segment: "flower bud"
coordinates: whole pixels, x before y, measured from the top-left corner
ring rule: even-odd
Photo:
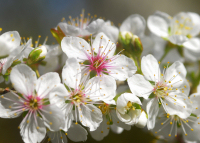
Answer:
[[[65,36],[65,34],[64,33],[59,26],[58,27],[54,29],[53,27],[51,30],[50,30],[53,36],[57,41],[60,45],[62,40]]]
[[[45,60],[46,53],[47,55],[47,50],[46,46],[42,46],[44,45],[41,46],[32,50],[29,55],[28,58],[28,63],[29,65],[42,61],[44,58]]]
[[[138,124],[134,124],[139,128],[144,128],[146,126],[147,122],[147,117],[148,119],[147,115],[144,110],[143,110],[141,114],[137,123]]]
[[[126,56],[134,58],[134,59],[139,58],[140,58],[141,54],[143,50],[143,47],[139,37],[135,35],[134,35],[130,32],[124,31],[120,33],[119,38],[119,45],[122,47],[118,47],[117,51],[118,53],[121,49],[125,49],[125,51],[123,52]]]

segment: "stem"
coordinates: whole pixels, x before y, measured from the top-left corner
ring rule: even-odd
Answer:
[[[38,78],[40,77],[40,75],[38,69],[35,70],[35,71]]]

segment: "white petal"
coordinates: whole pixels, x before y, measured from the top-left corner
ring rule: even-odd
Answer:
[[[77,124],[77,125],[73,123],[67,133],[67,135],[69,138],[71,140],[75,142],[86,141],[87,139],[87,137],[88,133],[87,133],[86,129],[84,129],[81,125]]]
[[[195,60],[199,59],[200,49],[200,39],[198,38],[193,38],[191,39],[190,39],[187,41],[183,43],[184,49],[185,47],[184,54],[186,56],[190,56],[192,57],[188,57],[194,61],[197,61]]]
[[[132,14],[134,15],[131,15],[125,19],[120,27],[120,32],[125,31],[131,32],[131,33],[140,37],[144,35],[145,27],[146,27],[146,23],[145,19],[142,16],[137,14]]]
[[[23,120],[20,125],[20,133],[24,142],[29,143],[34,143],[41,142],[45,137],[46,133],[46,129],[42,120],[38,116],[34,115],[35,113],[31,114],[33,115],[27,115],[28,117]]]
[[[150,96],[149,95],[153,92],[153,87],[150,83],[150,82],[145,79],[144,78],[142,75],[136,74],[134,75],[130,78],[127,81],[130,88],[131,92],[140,97],[142,97],[146,99]]]
[[[79,86],[81,78],[81,74],[80,73],[81,71],[80,66],[78,62],[75,58],[69,58],[66,62],[65,66],[63,67],[62,74],[62,78],[64,83],[68,86],[75,89]]]
[[[185,36],[183,35],[173,35],[169,37],[169,41],[174,44],[177,45],[181,45],[189,39]]]
[[[146,126],[147,122],[147,116],[145,112],[143,110],[140,116],[137,124],[135,125],[139,128],[144,128]]]
[[[73,57],[78,59],[78,62],[82,62],[88,59],[88,56],[87,58],[86,53],[90,53],[91,50],[90,50],[90,46],[84,39],[76,37],[64,37],[61,42],[61,46],[63,51],[68,57],[68,58],[72,58]],[[88,49],[89,51],[87,51]]]
[[[127,106],[128,101],[126,100],[124,96],[122,96],[123,94],[122,95],[118,97],[117,102],[117,108],[116,106],[117,110],[118,111],[122,114],[125,114],[126,113],[126,109],[123,107]]]
[[[119,113],[117,109],[116,112],[117,116],[119,119],[120,120],[125,123],[127,123],[131,121],[131,117],[127,114],[121,114],[120,111]]]
[[[54,132],[50,131],[47,131],[47,134],[49,138],[47,139],[49,140],[53,143],[67,143],[67,138],[66,134],[59,130],[59,131]]]
[[[113,67],[111,69],[107,69],[111,72],[109,74],[111,75],[117,80],[123,81],[130,77],[134,74],[136,73],[137,69],[136,65],[135,67],[135,62],[131,59],[123,55],[119,55],[121,56],[117,56],[116,59],[111,62],[110,63],[109,65]]]
[[[162,104],[166,112],[170,114],[171,115],[178,115],[180,117],[185,119],[185,118],[189,117],[192,111],[192,105],[189,99],[183,94],[179,93],[179,94],[171,92],[170,94],[169,92],[169,96],[166,96],[165,100],[161,101],[164,103]],[[175,96],[176,94],[176,98]]]
[[[31,68],[24,64],[22,64],[15,66],[12,70],[10,76],[11,81],[15,89],[20,93],[27,96],[32,94],[34,90],[34,85],[37,79],[36,76],[35,72],[34,71],[33,72]]]
[[[47,73],[43,75],[37,80],[36,84],[36,88],[35,88],[38,95],[38,96],[42,98],[43,97],[48,98],[50,91],[57,86],[57,84],[61,83],[60,82],[60,78],[58,74],[59,73],[54,72],[50,72],[48,73]]]
[[[90,131],[92,131],[96,130],[98,126],[99,126],[103,119],[102,118],[102,114],[100,108],[99,110],[96,106],[89,104],[85,104],[87,105],[82,104],[81,106],[80,104],[79,111],[79,119],[83,125],[90,128]]]
[[[78,27],[71,25],[68,24],[64,22],[60,22],[58,25],[64,34],[70,36],[79,36],[80,30]]]
[[[110,24],[112,23],[110,21],[106,21],[108,22],[105,22],[103,26],[102,26],[98,32],[98,33],[102,32],[106,35],[107,35],[109,39],[115,43],[116,43],[118,39],[119,31],[117,27]]]
[[[88,81],[85,87],[86,95],[87,96],[94,101],[98,101],[100,100],[105,102],[109,104],[110,104],[111,101],[112,103],[114,96],[115,98],[116,92],[115,94],[116,88],[116,82],[113,77],[106,75],[104,75],[100,77],[94,77]]]
[[[199,107],[200,99],[200,93],[192,93],[194,94],[190,95],[190,98],[192,102],[193,108],[193,109],[192,113],[197,114],[195,115],[200,116],[200,105]]]
[[[155,57],[149,54],[149,55],[142,57],[141,64],[141,69],[146,79],[150,81],[158,81],[160,76],[160,70],[158,62],[155,58]]]
[[[44,121],[45,126],[51,130],[52,131],[57,131],[61,128],[63,127],[64,123],[64,115],[62,111],[55,105],[46,105],[48,106],[43,106],[40,113],[41,113],[41,115]]]
[[[140,116],[141,114],[141,110],[139,109],[135,109],[137,110],[130,110],[128,114],[131,118],[132,119],[128,122],[126,122],[126,124],[131,125],[137,124]]]
[[[147,127],[149,130],[154,128],[157,115],[158,115],[159,108],[157,99],[155,98],[151,99],[147,104],[146,109],[148,116]]]
[[[42,75],[48,72],[52,72],[56,71],[57,67],[58,69],[59,62],[59,58],[56,56],[51,56],[51,58],[45,58],[45,60],[43,60],[47,63],[46,64],[45,66],[39,65],[38,69],[40,74]]]
[[[160,37],[168,37],[168,32],[169,22],[166,17],[166,14],[161,12],[156,12],[155,14],[148,17],[147,24],[150,31],[156,35]]]
[[[122,131],[120,128],[127,130],[130,130],[131,128],[131,126],[126,124],[125,123],[120,121],[118,117],[117,118],[116,110],[111,110],[110,113],[112,118],[113,124],[112,126],[111,124],[111,129],[118,127],[116,131],[114,132],[119,134],[120,132],[121,131]]]
[[[0,102],[0,117],[3,118],[15,118],[20,116],[23,111],[21,110],[18,109],[20,108],[15,108],[21,106],[21,104],[19,104],[19,100],[20,101],[18,97],[15,95],[14,94],[16,93],[7,92],[9,93],[7,93],[3,95],[1,95]],[[3,97],[5,98],[2,98]]]
[[[92,34],[97,34],[97,30],[98,32],[99,30],[105,22],[103,21],[105,20],[99,19],[92,21],[85,29],[87,32],[88,30],[88,36],[90,32]]]
[[[100,141],[104,139],[104,137],[106,137],[109,133],[110,129],[110,125],[107,125],[107,121],[108,121],[105,116],[104,116],[103,120],[100,125],[95,131],[91,131],[90,133],[92,137],[93,138],[97,141]]]
[[[92,48],[96,48],[93,50],[97,53],[100,52],[102,54],[103,53],[107,54],[108,52],[107,58],[108,56],[108,59],[112,57],[113,57],[114,54],[116,49],[116,45],[113,43],[111,43],[113,42],[108,40],[110,40],[105,34],[101,32],[101,33],[98,34],[93,42],[92,47]]]
[[[191,17],[191,20],[193,24],[193,26],[190,32],[191,35],[193,36],[197,36],[199,34],[200,30],[200,16],[196,13],[190,12],[186,13]]]
[[[11,52],[16,48],[21,45],[20,44],[21,39],[19,33],[16,31],[8,31],[10,32],[3,33],[0,37],[0,48],[1,54],[0,52],[0,57],[8,56],[10,53]]]
[[[117,134],[121,134],[124,130],[123,128],[119,127],[114,124],[110,126],[112,131],[113,132]],[[132,127],[129,125],[128,125],[128,126]]]
[[[197,92],[200,93],[200,83],[197,87]]]
[[[68,129],[71,127],[72,123],[73,119],[74,121],[73,110],[73,104],[70,103],[66,104],[66,105],[63,111],[65,116],[65,125],[63,130],[68,131]]]
[[[137,103],[137,104],[141,105],[141,101],[140,100],[135,94],[129,93],[125,93],[120,96],[124,96],[124,100],[125,98],[126,102],[130,102],[129,101],[133,103]]]
[[[4,75],[9,67],[11,67],[12,64],[14,60],[14,57],[13,56],[9,56],[8,58],[7,56],[7,60],[3,66],[2,73]]]

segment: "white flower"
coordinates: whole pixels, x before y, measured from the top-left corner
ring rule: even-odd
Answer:
[[[169,113],[165,113],[163,109],[160,110],[158,116],[157,115],[156,125],[154,129],[156,135],[160,135],[168,139],[179,136],[182,134],[184,135],[183,137],[186,142],[189,141],[187,142],[199,141],[200,139],[198,135],[199,131],[200,124],[199,121],[199,115],[200,113],[198,111],[200,96],[197,95],[196,97],[194,94],[187,98],[191,99],[190,101],[192,105],[193,105],[191,110],[189,111],[190,113],[191,114],[187,116],[183,118],[182,118],[177,115],[170,115]],[[198,104],[195,103],[199,102],[198,103]]]
[[[81,66],[83,73],[88,76],[90,75],[90,72],[94,72],[96,75],[101,76],[107,74],[113,77],[118,80],[124,81],[125,80],[136,72],[137,68],[133,60],[125,56],[120,54],[114,55],[116,47],[116,45],[110,41],[106,35],[102,33],[99,33],[96,37],[91,46],[83,39],[76,37],[66,37],[62,39],[61,45],[62,49],[66,54],[69,58],[72,57],[77,58],[78,62],[82,62]]]
[[[184,13],[186,12],[181,12],[174,16],[173,18],[164,12],[156,11],[153,15],[149,16],[148,21],[147,19],[147,24],[151,32],[158,36],[170,41],[172,43],[176,45],[182,45],[184,42],[188,40],[188,38],[194,37],[198,35],[200,30],[200,18],[198,14],[190,12]]]
[[[28,47],[31,42],[31,38],[26,44],[16,47],[12,52],[10,52],[9,56],[2,59],[0,59],[0,78],[3,80],[0,80],[0,83],[4,81],[3,77],[1,76],[4,75],[5,75],[8,69],[8,68],[12,66],[13,62],[18,63],[20,63],[22,60],[22,56],[24,52]],[[9,74],[8,72],[7,76]]]
[[[86,130],[87,129],[84,129],[81,125],[77,124],[77,125],[73,123],[69,129],[68,132],[65,133],[64,131],[60,130],[55,132],[49,131],[47,131],[48,139],[48,141],[51,141],[53,143],[67,143],[68,141],[67,142],[67,137],[71,140],[75,142],[85,141],[87,140],[87,136],[88,134]]]
[[[78,118],[82,125],[83,125],[90,128],[90,132],[96,130],[99,125],[102,121],[102,114],[100,109],[99,109],[95,106],[92,104],[98,104],[98,101],[103,101],[107,103],[113,103],[114,101],[113,99],[115,95],[116,85],[116,84],[115,80],[111,77],[107,76],[107,75],[103,77],[95,77],[91,79],[88,80],[84,78],[81,78],[81,69],[79,64],[75,58],[69,58],[66,62],[66,64],[63,69],[62,74],[63,81],[66,86],[67,86],[69,90],[66,89],[64,85],[61,85],[55,88],[56,89],[51,92],[51,100],[61,108],[65,114],[65,129],[63,130],[67,131],[69,128],[73,120],[75,120],[77,125]],[[75,115],[72,114],[75,109]]]
[[[9,56],[12,51],[15,50],[19,45],[20,47],[20,41],[21,41],[19,33],[16,31],[8,31],[10,32],[3,33],[0,37],[0,60],[3,57],[5,57]]]
[[[96,19],[96,14],[94,17],[89,14],[88,15],[86,18],[83,10],[82,14],[80,14],[80,19],[78,16],[76,19],[69,16],[70,21],[66,22],[64,19],[64,21],[59,23],[58,26],[62,31],[65,35],[66,36],[82,37],[87,39],[88,37],[89,39],[90,34],[94,34],[95,35],[101,32],[104,32],[112,41],[117,42],[118,38],[119,31],[117,27],[113,26],[110,21],[106,21],[106,22],[102,19]]]
[[[141,113],[141,106],[140,108],[141,103],[140,99],[135,95],[131,93],[126,93],[122,94],[122,95],[118,97],[117,101],[116,112],[118,118],[123,122],[129,125],[132,125],[137,123]]]
[[[56,131],[60,129],[60,127],[64,125],[64,116],[61,110],[56,106],[52,104],[49,104],[49,94],[51,90],[60,84],[60,79],[58,73],[48,73],[42,76],[37,80],[36,75],[32,70],[32,69],[27,66],[22,64],[16,66],[12,69],[10,77],[12,84],[19,95],[15,93],[11,92],[1,96],[1,103],[4,108],[0,108],[7,113],[0,117],[5,118],[14,118],[20,116],[23,112],[25,116],[21,123],[19,127],[20,129],[20,133],[22,137],[24,142],[28,143],[32,143],[41,142],[45,136],[46,132],[46,127],[53,131]]]
[[[103,115],[103,120],[98,128],[94,131],[90,132],[92,137],[96,140],[99,141],[103,140],[103,138],[107,136],[109,133],[110,129],[115,133],[119,134],[123,132],[124,128],[126,130],[130,130],[131,128],[131,126],[129,125],[127,125],[119,120],[116,114],[116,108],[112,105],[108,105],[110,104],[103,103],[103,104],[99,106],[99,108],[101,111]]]
[[[137,96],[142,97],[146,99],[149,98],[149,103],[148,101],[146,109],[148,116],[148,120],[147,125],[149,130],[150,129],[154,128],[156,116],[157,116],[159,109],[160,104],[164,107],[165,111],[171,115],[177,115],[182,118],[184,118],[190,115],[191,105],[188,99],[187,100],[187,96],[189,93],[189,85],[186,79],[185,80],[186,74],[186,70],[183,64],[179,62],[177,62],[173,63],[170,67],[164,67],[163,73],[161,73],[158,62],[157,61],[152,55],[147,55],[142,58],[141,65],[141,69],[144,75],[144,76],[137,74],[133,75],[132,77],[128,79],[128,84],[132,92],[136,94]]]
[[[146,21],[145,20],[142,16],[137,14],[132,14],[134,15],[131,15],[125,19],[122,23],[120,27],[120,31],[122,35],[122,36],[128,34],[129,34],[131,38],[133,35],[137,35],[140,38],[143,45],[143,51],[142,55],[147,55],[145,54],[150,53],[154,44],[153,40],[148,36],[145,36],[144,32],[145,32],[146,25]]]

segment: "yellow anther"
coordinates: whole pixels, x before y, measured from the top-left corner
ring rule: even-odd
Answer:
[[[103,133],[103,131],[100,132]]]
[[[16,40],[14,39],[13,37],[12,41]]]
[[[77,125],[79,123],[76,122],[75,124]]]
[[[165,87],[164,90],[166,91],[168,88],[169,87]]]
[[[37,101],[37,99],[34,99],[35,104]]]
[[[171,83],[171,81],[168,82]]]
[[[67,133],[64,134],[67,135]]]
[[[38,125],[37,128],[38,129],[39,129]]]
[[[193,129],[190,130],[193,131]]]
[[[52,114],[51,110],[49,113],[50,114]]]
[[[172,125],[172,122],[169,123]]]
[[[160,64],[162,62],[159,61],[158,63]]]
[[[179,23],[179,21],[177,20],[174,22]]]
[[[169,138],[171,135],[172,134],[169,134]]]
[[[184,135],[187,136],[187,134]]]
[[[158,133],[156,132],[155,132],[156,134]]]
[[[166,117],[169,118],[169,116]]]
[[[132,107],[133,110],[135,110],[135,107]]]
[[[0,28],[0,33],[2,30],[2,28]]]
[[[29,120],[27,120],[27,123],[29,123]]]
[[[160,124],[163,125],[163,123]]]
[[[9,36],[13,37],[13,34],[12,34]]]
[[[51,122],[48,124],[52,125],[52,122]]]

